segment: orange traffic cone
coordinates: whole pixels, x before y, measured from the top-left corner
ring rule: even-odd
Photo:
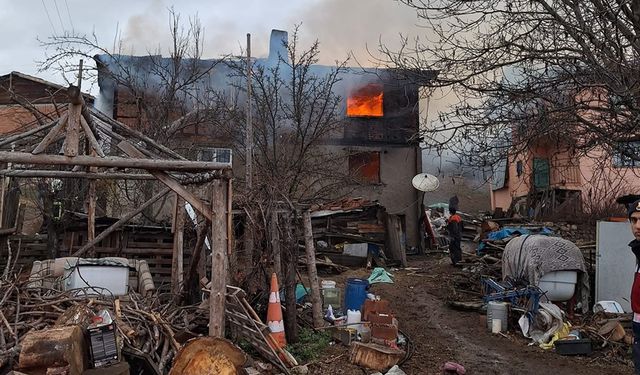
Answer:
[[[281,348],[286,347],[286,341],[281,304],[280,300],[278,282],[276,273],[273,273],[271,279],[269,302],[267,313],[267,324],[271,332],[271,337],[275,340],[271,340]]]

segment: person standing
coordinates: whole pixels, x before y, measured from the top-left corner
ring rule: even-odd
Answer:
[[[462,220],[461,216],[457,214],[456,208],[450,208],[449,210],[450,216],[447,222],[447,229],[449,236],[449,251],[452,263],[455,266],[462,261],[461,236],[462,238]]]
[[[632,353],[635,370],[635,374],[640,374],[640,198],[628,206],[628,217],[631,227],[632,234],[634,235],[634,240],[629,243],[630,248],[636,258],[636,270],[631,291],[631,305],[633,313],[633,319],[632,326],[634,338],[633,342]]]

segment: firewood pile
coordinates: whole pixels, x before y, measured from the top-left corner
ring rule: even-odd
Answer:
[[[92,291],[81,289],[63,291],[55,290],[44,287],[35,287],[27,281],[9,276],[0,279],[0,369],[8,365],[12,367],[18,365],[20,352],[23,348],[25,336],[31,332],[50,328],[77,325],[84,329],[90,324],[93,317],[102,309],[108,310],[116,323],[120,348],[145,359],[160,374],[168,373],[173,359],[181,347],[181,343],[206,331],[208,322],[208,310],[197,305],[187,306],[180,306],[172,302],[172,296],[157,293],[144,298],[138,294],[132,293],[120,299],[94,295],[86,295]]]

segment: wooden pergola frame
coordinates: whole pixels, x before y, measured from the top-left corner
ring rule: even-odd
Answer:
[[[231,234],[231,168],[227,163],[192,161],[137,131],[85,105],[79,87],[71,86],[67,90],[69,101],[67,112],[51,123],[4,138],[0,138],[0,148],[10,146],[13,151],[0,151],[0,163],[14,163],[24,165],[75,166],[71,171],[60,171],[28,167],[0,169],[0,218],[4,207],[3,197],[9,177],[29,178],[36,177],[88,179],[88,242],[71,256],[81,256],[110,234],[171,191],[176,194],[176,206],[174,210],[174,240],[172,270],[172,287],[177,288],[182,281],[184,202],[188,202],[194,209],[211,222],[212,274],[210,289],[210,312],[209,335],[224,338],[225,302]],[[99,234],[95,236],[96,179],[157,180],[167,187],[127,214]],[[186,188],[180,180],[209,181],[211,188],[211,199],[210,204],[202,200]],[[126,157],[106,156],[98,140],[104,138],[111,138],[112,144]],[[45,154],[51,145],[63,139],[61,154]],[[127,172],[123,173],[120,169],[132,169],[146,171],[142,174]],[[171,175],[168,171],[181,173]],[[82,135],[85,141],[81,148]],[[101,172],[98,168],[107,168]]]

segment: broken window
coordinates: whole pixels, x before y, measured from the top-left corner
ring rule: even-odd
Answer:
[[[380,152],[358,152],[349,155],[349,172],[352,177],[360,182],[373,183],[380,183]]]
[[[516,164],[516,172],[518,177],[522,176],[523,172],[523,162],[520,160],[518,160]]]
[[[368,84],[368,85],[353,91],[348,95],[347,102],[347,117],[383,117],[383,89],[381,84]]]

